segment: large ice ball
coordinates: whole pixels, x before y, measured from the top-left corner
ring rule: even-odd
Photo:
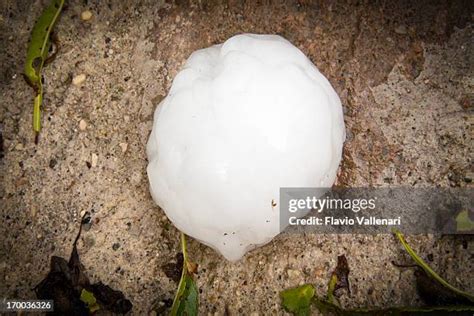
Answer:
[[[196,51],[188,59],[184,67],[177,75],[167,96],[158,106],[154,115],[153,127],[147,146],[149,164],[147,169],[152,197],[179,230],[214,248],[229,260],[238,260],[249,250],[268,242],[279,233],[279,187],[329,187],[333,185],[341,158],[345,129],[340,99],[328,81],[302,52],[282,37],[274,35],[241,34],[228,39],[225,43]]]

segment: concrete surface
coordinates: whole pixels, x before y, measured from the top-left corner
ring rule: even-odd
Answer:
[[[89,276],[123,291],[134,304],[133,314],[148,314],[173,297],[177,284],[166,276],[161,267],[172,260],[179,249],[179,234],[151,199],[147,183],[145,145],[151,126],[153,109],[168,90],[175,74],[192,51],[217,43],[241,32],[281,34],[307,54],[333,84],[344,104],[348,138],[338,184],[354,186],[412,185],[417,186],[472,186],[472,167],[473,35],[473,1],[467,1],[354,1],[192,1],[161,2],[157,1],[70,1],[56,28],[61,44],[57,59],[44,70],[45,90],[42,131],[39,146],[34,145],[31,125],[33,93],[21,77],[30,28],[46,1],[4,0],[0,2],[0,121],[4,142],[4,156],[0,161],[0,297],[34,298],[32,288],[47,274],[50,255],[69,256],[82,211],[92,211],[94,220],[79,242],[79,251]],[[327,281],[339,254],[346,254],[351,269],[352,295],[343,294],[341,301],[346,307],[419,304],[412,271],[395,268],[390,261],[403,262],[409,260],[391,235],[294,235],[275,238],[269,245],[249,253],[241,262],[230,264],[210,249],[194,241],[189,242],[190,256],[199,264],[200,310],[201,314],[282,314],[277,293],[283,289],[305,282],[315,283],[319,296],[325,293]],[[432,266],[454,284],[466,290],[474,291],[474,237],[415,236],[408,239],[420,254],[431,259]],[[80,15],[85,9],[94,13],[91,20],[82,22]],[[71,80],[82,73],[87,77],[82,84],[74,85]]]

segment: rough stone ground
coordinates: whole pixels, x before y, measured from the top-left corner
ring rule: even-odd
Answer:
[[[146,314],[174,295],[177,284],[165,276],[161,266],[171,261],[179,250],[178,233],[151,199],[147,184],[145,146],[156,104],[167,92],[174,76],[191,51],[223,41],[234,34],[245,32],[281,34],[305,52],[329,79],[343,100],[348,135],[339,183],[354,186],[410,185],[415,186],[470,186],[473,176],[472,166],[473,47],[473,1],[368,1],[226,1],[177,1],[173,3],[153,1],[70,1],[56,28],[61,44],[59,56],[44,72],[46,85],[42,134],[39,146],[34,146],[31,125],[33,93],[21,76],[30,29],[46,1],[4,0],[0,2],[0,88],[1,92],[0,121],[4,142],[4,156],[0,162],[1,185],[0,190],[0,297],[34,298],[33,288],[47,273],[51,254],[68,257],[82,211],[93,212],[94,222],[81,238],[79,250],[90,277],[122,290],[134,304],[133,314]],[[228,263],[212,250],[194,241],[190,243],[190,255],[201,265],[197,283],[202,291],[200,310],[202,314],[284,314],[279,305],[278,291],[305,282],[315,283],[319,295],[324,295],[328,278],[339,254],[346,254],[351,268],[352,296],[343,295],[342,302],[346,307],[421,304],[415,290],[413,272],[392,267],[391,261],[408,261],[393,236],[345,235],[280,236],[266,246],[250,253],[238,263]],[[408,239],[417,251],[430,259],[433,267],[454,284],[466,290],[474,291],[474,237],[413,236]],[[86,74],[86,81],[78,86],[72,84],[72,78],[80,74]],[[93,12],[92,20],[85,22],[80,19],[80,13],[87,9]],[[80,128],[81,119],[87,124],[84,130]]]

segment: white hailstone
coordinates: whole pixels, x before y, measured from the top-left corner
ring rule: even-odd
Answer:
[[[280,232],[279,217],[279,188],[284,187],[331,187],[335,181],[345,136],[345,130],[340,99],[328,81],[301,51],[280,36],[244,34],[232,37],[224,43],[194,52],[174,80],[168,95],[161,102],[155,112],[153,128],[147,146],[149,164],[147,169],[152,197],[178,229],[218,251],[229,260],[238,260],[248,251],[268,242]]]

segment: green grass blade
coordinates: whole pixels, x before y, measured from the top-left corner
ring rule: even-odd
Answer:
[[[474,296],[455,287],[450,284],[429,267],[429,266],[422,258],[418,256],[415,252],[408,244],[405,240],[402,233],[398,230],[394,230],[395,235],[399,240],[405,249],[412,258],[428,275],[453,292],[457,294],[466,298],[472,302],[474,302]]]
[[[25,78],[30,85],[35,89],[36,95],[34,102],[33,119],[33,128],[36,133],[36,143],[38,139],[38,134],[41,129],[41,117],[40,113],[43,97],[42,98],[43,91],[41,73],[45,62],[48,56],[49,50],[52,44],[50,38],[52,30],[59,16],[64,5],[65,0],[52,0],[42,13],[36,22],[32,30],[25,63],[24,72]]]
[[[175,316],[180,316],[184,315],[189,316],[193,316],[198,314],[199,292],[196,284],[192,274],[188,269],[188,261],[187,248],[186,241],[184,233],[181,233],[181,246],[183,254],[183,265],[181,278],[179,283],[178,288],[171,310],[170,315]]]

